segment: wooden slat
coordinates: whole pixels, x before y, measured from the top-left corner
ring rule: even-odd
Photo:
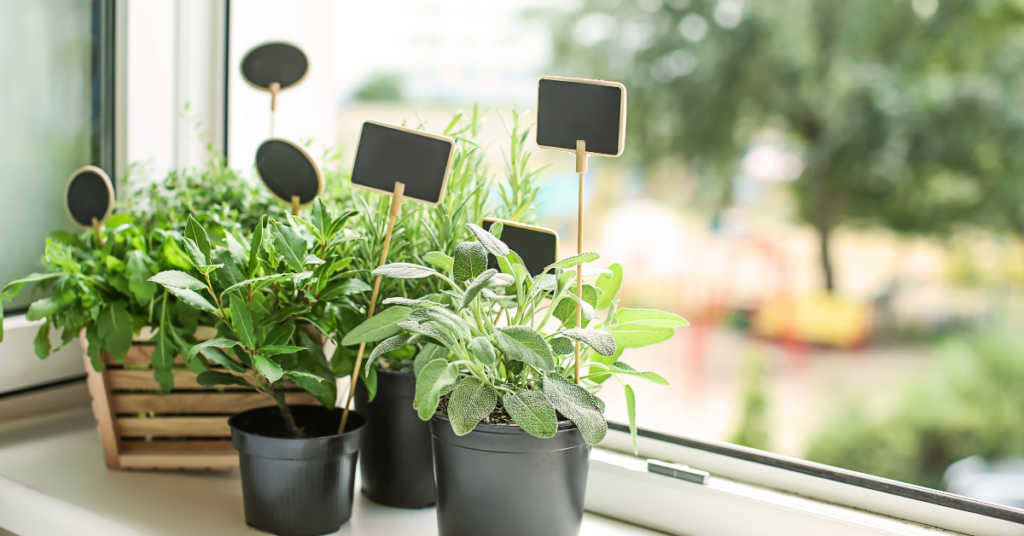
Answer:
[[[161,388],[154,379],[154,372],[150,370],[115,370],[111,369],[107,374],[109,388],[113,390],[145,389],[152,390]],[[187,370],[174,370],[174,389],[209,389],[196,383],[196,374]],[[222,387],[227,390],[247,389],[240,386],[227,385]]]
[[[87,384],[91,398],[93,413],[97,423],[97,428],[103,449],[104,458],[108,469],[118,469],[120,462],[119,458],[120,442],[115,430],[114,421],[115,417],[111,404],[111,394],[105,376],[108,372],[95,372],[90,359],[84,350],[85,338],[84,333],[80,336],[83,346],[83,357],[85,369],[87,373]]]
[[[128,365],[150,365],[152,362],[152,356],[154,349],[154,345],[150,344],[134,344],[129,349],[127,353],[126,358],[123,364]],[[116,361],[108,354],[103,354],[103,359],[106,364],[111,365],[121,364]],[[175,357],[174,363],[177,365],[185,365],[183,357],[179,355]]]
[[[239,458],[237,453],[189,453],[171,454],[153,453],[151,454],[121,454],[120,459],[121,467],[128,469],[147,470],[223,470],[237,468],[239,464]]]
[[[152,412],[162,414],[193,414],[236,413],[250,409],[274,405],[274,400],[266,394],[254,392],[249,393],[173,393],[167,394],[111,394],[114,412],[119,414]],[[290,392],[285,395],[286,402],[290,404],[318,404],[317,399],[307,392]]]
[[[120,417],[116,419],[116,428],[118,435],[132,437],[152,436],[165,437],[190,436],[197,437],[225,437],[230,436],[230,428],[227,423],[228,417],[224,416],[214,417],[167,417],[145,418]],[[126,442],[121,442],[122,448]]]
[[[199,453],[224,453],[235,454],[236,451],[230,440],[205,440],[183,441],[164,440],[142,441],[125,440],[121,442],[121,454],[163,454],[178,453],[182,454]]]

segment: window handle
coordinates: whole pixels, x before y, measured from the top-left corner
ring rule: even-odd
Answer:
[[[647,470],[651,473],[655,473],[703,485],[707,485],[710,475],[710,473],[684,465],[666,462],[661,460],[651,458],[647,460]]]

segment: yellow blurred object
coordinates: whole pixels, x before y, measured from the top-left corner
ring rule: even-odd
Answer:
[[[868,305],[854,302],[830,295],[816,295],[789,299],[777,299],[767,302],[753,315],[752,328],[756,335],[768,338],[789,340],[842,347],[851,347],[865,341],[870,333],[871,325],[871,311]]]

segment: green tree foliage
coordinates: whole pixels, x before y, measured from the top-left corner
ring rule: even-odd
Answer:
[[[780,130],[802,149],[805,169],[793,185],[801,218],[819,231],[822,266],[828,290],[835,286],[829,251],[832,231],[842,223],[881,224],[904,233],[944,233],[964,224],[1018,232],[1023,231],[1024,113],[1021,75],[1024,71],[1024,6],[1012,0],[940,0],[935,11],[908,1],[787,0],[773,3],[736,0],[678,0],[656,1],[585,0],[579,12],[554,15],[555,63],[559,73],[619,80],[628,85],[630,152],[647,165],[668,157],[682,157],[697,171],[720,179],[723,206],[731,200],[730,184],[738,161],[755,135],[767,128]]]

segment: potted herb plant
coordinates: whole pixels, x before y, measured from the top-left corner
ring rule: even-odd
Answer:
[[[336,376],[321,349],[323,337],[334,331],[339,312],[336,298],[364,289],[346,268],[351,259],[345,254],[351,240],[343,227],[354,211],[335,216],[321,200],[315,201],[308,219],[292,218],[288,221],[260,219],[255,228],[248,251],[230,243],[224,249],[210,242],[202,226],[190,219],[184,237],[185,252],[202,277],[197,278],[179,271],[164,271],[150,279],[189,305],[216,317],[219,337],[196,344],[186,353],[189,362],[203,356],[214,368],[197,376],[201,385],[243,386],[267,394],[277,405],[242,412],[229,419],[234,444],[239,452],[246,522],[259,530],[285,535],[318,535],[336,531],[351,515],[355,467],[366,421],[357,414],[350,416],[345,433],[337,433],[342,412],[333,410],[337,396]],[[317,397],[323,406],[288,405],[281,390],[288,384],[297,384]],[[238,281],[228,285],[216,285],[209,275],[223,268],[236,273]]]
[[[489,232],[468,223],[478,241],[457,246],[449,268],[441,271],[421,264],[390,263],[373,272],[397,280],[438,279],[447,287],[440,297],[419,300],[387,299],[395,326],[403,332],[381,342],[371,354],[372,358],[411,342],[426,343],[436,349],[419,353],[413,363],[417,378],[414,406],[421,419],[430,421],[438,498],[438,524],[441,536],[480,534],[513,535],[529,534],[576,535],[580,528],[591,447],[604,439],[607,429],[602,402],[595,395],[604,380],[637,377],[667,385],[662,377],[652,372],[640,372],[619,360],[624,349],[664,341],[687,322],[677,315],[653,310],[618,308],[614,297],[621,282],[621,269],[616,265],[594,285],[584,285],[582,306],[584,326],[575,328],[574,266],[599,259],[597,253],[586,253],[557,262],[537,277],[531,277],[519,257],[500,241],[501,225],[496,223]],[[574,384],[574,340],[587,346],[581,357],[585,375]],[[632,389],[624,383],[631,430],[635,441],[635,402]],[[486,268],[486,253],[496,256],[501,272]],[[496,324],[496,311],[506,308],[508,321]]]
[[[442,134],[458,140],[444,202],[438,207],[409,203],[397,222],[388,258],[400,262],[444,264],[459,243],[472,237],[465,225],[492,213],[504,218],[531,222],[538,193],[537,181],[539,172],[529,168],[530,153],[523,148],[530,129],[521,125],[519,113],[513,111],[508,127],[509,144],[505,164],[507,182],[499,185],[500,201],[495,204],[488,199],[496,181],[489,174],[478,137],[482,120],[476,107],[468,114],[457,113]],[[360,464],[363,492],[376,503],[405,508],[423,508],[436,502],[429,424],[419,419],[412,405],[415,394],[414,359],[422,354],[433,355],[438,347],[413,343],[377,352],[374,359],[368,360],[355,393],[355,408],[367,416],[366,443]],[[353,188],[346,178],[332,181],[334,199],[361,208],[352,225],[365,239],[355,244],[352,267],[360,269],[368,285],[373,283],[370,272],[378,266],[389,205],[387,198]],[[341,341],[334,358],[338,375],[351,373],[359,344],[369,342],[368,354],[375,343],[399,332],[392,319],[397,310],[378,315],[364,322],[364,313],[341,323]],[[433,279],[383,281],[375,310],[388,300],[419,299],[442,296],[443,282]],[[370,292],[350,296],[361,311],[369,307]]]

